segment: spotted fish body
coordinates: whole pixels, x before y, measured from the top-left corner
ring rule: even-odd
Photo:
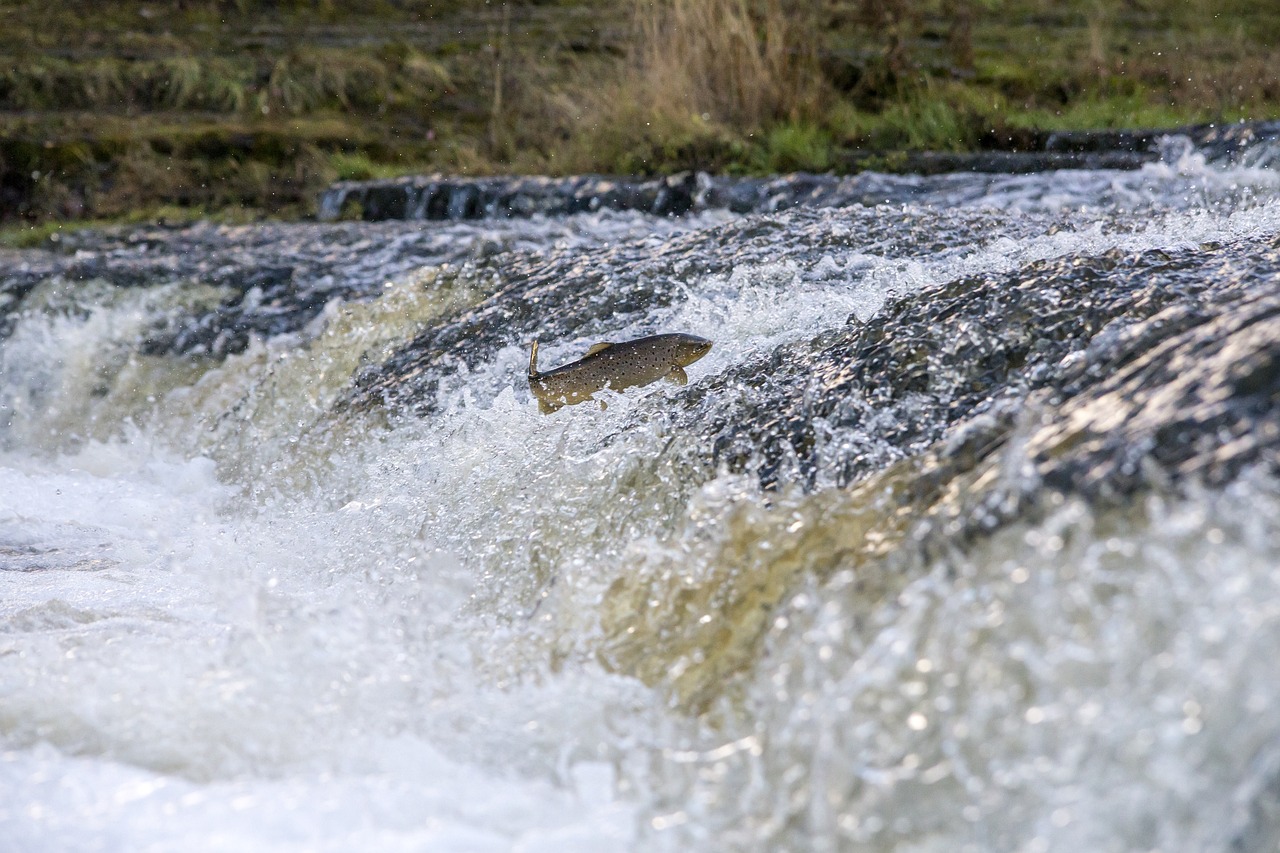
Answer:
[[[594,345],[582,359],[546,372],[537,372],[537,342],[533,342],[528,375],[530,389],[539,402],[542,413],[554,412],[563,406],[584,402],[606,387],[615,391],[648,384],[666,377],[683,385],[688,380],[683,368],[704,356],[712,346],[712,342],[700,337],[684,334],[661,334],[619,343],[602,343]]]

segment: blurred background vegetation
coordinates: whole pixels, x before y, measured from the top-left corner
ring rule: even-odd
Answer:
[[[318,190],[333,180],[420,172],[653,174],[692,168],[737,172],[846,169],[854,151],[1025,149],[1054,129],[1141,128],[1280,117],[1280,2],[1263,0],[509,0],[129,0],[92,4],[70,0],[0,0],[0,220],[44,223],[93,218],[307,215]]]

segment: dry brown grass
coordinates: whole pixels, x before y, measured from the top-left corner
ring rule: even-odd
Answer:
[[[814,4],[786,3],[781,0],[637,0],[635,5],[636,37],[625,84],[653,112],[668,115],[695,115],[742,130],[756,130],[774,121],[803,119],[819,111],[825,99],[826,90],[816,57],[816,24],[810,10]]]
[[[604,169],[635,173],[654,173],[695,167],[714,170],[744,159],[744,141],[782,123],[816,121],[830,103],[830,88],[820,70],[816,49],[820,41],[813,4],[789,0],[633,0],[632,33],[624,61],[606,69],[596,65],[580,69],[575,83],[531,93],[520,101],[527,110],[536,103],[542,119],[525,118],[526,123],[554,130],[553,169],[571,171]]]

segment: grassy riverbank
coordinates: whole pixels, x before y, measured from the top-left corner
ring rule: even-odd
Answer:
[[[1121,5],[1085,0],[939,0],[935,3],[771,0],[668,0],[622,4],[591,0],[509,2],[398,0],[125,0],[104,5],[55,0],[6,0],[0,14],[0,220],[28,223],[153,215],[306,215],[318,189],[333,180],[415,172],[655,173],[690,168],[746,172],[833,169],[845,150],[1018,149],[1036,129],[1142,127],[1280,117],[1280,68],[1271,58],[1280,37],[1280,8],[1265,0],[1137,0]]]

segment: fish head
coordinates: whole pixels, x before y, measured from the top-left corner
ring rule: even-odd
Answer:
[[[695,362],[707,354],[713,346],[713,341],[695,335],[679,334],[676,338],[675,358],[676,366],[683,367]]]

